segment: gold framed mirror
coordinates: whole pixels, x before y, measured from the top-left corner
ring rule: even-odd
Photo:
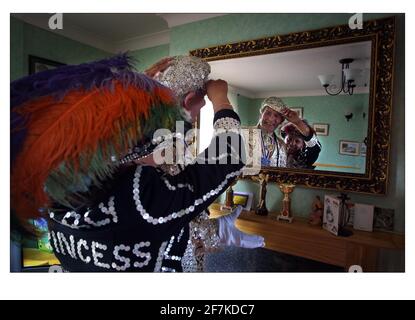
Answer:
[[[342,25],[221,45],[193,50],[189,54],[205,59],[211,64],[213,78],[222,77],[234,88],[239,101],[245,100],[249,102],[238,110],[243,125],[255,126],[258,121],[261,101],[270,96],[280,97],[289,108],[301,113],[313,130],[321,146],[321,152],[311,166],[274,166],[267,162],[261,168],[261,173],[269,174],[270,181],[278,183],[290,183],[307,187],[338,190],[372,194],[387,194],[389,168],[395,38],[395,17],[365,21],[362,29],[352,29],[347,25]],[[327,79],[338,77],[339,81],[330,83]],[[334,94],[343,88],[346,93]]]

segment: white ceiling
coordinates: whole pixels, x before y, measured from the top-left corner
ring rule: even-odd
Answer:
[[[195,14],[191,13],[187,14],[173,13],[107,13],[67,13],[63,14],[63,30],[50,30],[48,26],[48,22],[52,14],[44,13],[14,13],[13,16],[28,23],[47,30],[112,53],[129,50],[136,50],[170,43],[170,28],[180,25],[223,15],[224,14],[211,14],[203,13]]]
[[[114,42],[124,41],[132,38],[139,37],[149,34],[165,31],[169,29],[167,21],[155,14],[132,14],[128,13],[122,14],[114,14],[108,13],[106,14],[64,14],[65,27],[69,24],[77,26],[108,40]]]
[[[340,79],[341,65],[338,61],[343,58],[352,58],[356,60],[350,65],[351,68],[370,69],[371,43],[367,41],[348,44],[293,51],[256,56],[209,62],[212,69],[211,78],[219,78],[226,79],[229,84],[247,96],[261,98],[272,95],[286,96],[307,95],[321,95],[325,93],[317,76],[321,74],[334,74],[336,79]],[[364,79],[359,79],[357,84],[363,88],[357,88],[356,92],[368,92],[368,87],[364,88]]]
[[[212,69],[211,78],[219,78],[226,79],[239,92],[251,97],[261,98],[272,95],[286,96],[305,95],[321,95],[325,93],[317,77],[320,74],[334,74],[339,80],[341,67],[337,60],[344,58],[354,58],[351,68],[370,68],[371,45],[369,41],[349,44],[331,46],[234,59],[216,61],[210,62]],[[112,53],[136,50],[170,43],[170,28],[184,24],[223,15],[202,13],[197,14],[159,13],[115,13],[107,14],[79,13],[63,14],[63,30],[50,30],[47,23],[52,14],[42,13],[17,13],[12,16],[34,25],[106,51]],[[356,92],[368,92],[368,87],[357,88]],[[363,86],[364,79],[360,79],[358,85]]]

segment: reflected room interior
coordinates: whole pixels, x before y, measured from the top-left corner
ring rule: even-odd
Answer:
[[[267,97],[280,97],[288,107],[299,111],[302,117],[315,131],[321,146],[321,151],[313,166],[316,170],[364,174],[366,169],[366,155],[359,146],[365,146],[368,134],[368,121],[370,93],[371,41],[361,41],[352,43],[247,57],[213,61],[209,62],[212,68],[211,79],[226,79],[230,86],[229,98],[236,107],[243,127],[255,127],[259,122],[261,104]],[[212,132],[210,127],[213,117],[213,110],[209,105],[203,109],[200,117],[201,139],[200,151],[206,147]],[[339,141],[349,141],[359,147],[355,150],[347,150]],[[282,139],[280,129],[287,123],[286,119],[274,132]],[[339,63],[343,59],[349,59],[353,61],[346,64]],[[353,86],[349,91],[347,86]]]

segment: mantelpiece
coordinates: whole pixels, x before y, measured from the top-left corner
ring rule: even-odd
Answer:
[[[399,250],[404,250],[405,244],[404,235],[400,234],[376,231],[372,232],[366,232],[353,230],[354,234],[349,237],[337,237],[319,227],[310,226],[306,219],[296,217],[292,224],[276,220],[276,213],[271,213],[267,216],[261,216],[257,215],[252,211],[243,211],[237,221],[236,226],[241,230],[248,233],[261,235],[265,238],[266,248],[271,250],[302,257],[342,267],[348,272],[350,266],[357,265],[361,266],[364,272],[373,272],[379,270],[378,260],[379,254],[381,249]],[[212,218],[229,213],[227,211],[221,211],[219,203],[213,203],[209,208]]]

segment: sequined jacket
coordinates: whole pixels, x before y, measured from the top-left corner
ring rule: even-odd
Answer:
[[[50,243],[64,270],[71,272],[140,271],[151,272],[200,271],[197,261],[201,256],[198,251],[202,247],[215,247],[217,234],[213,219],[207,219],[207,207],[240,175],[244,160],[244,149],[238,147],[243,142],[239,131],[240,123],[238,115],[231,110],[221,110],[215,114],[214,121],[215,134],[209,147],[199,156],[197,161],[187,166],[178,174],[174,176],[167,175],[154,167],[134,166],[126,169],[100,203],[74,211],[50,212],[49,227]],[[221,139],[225,142],[225,148],[218,147]]]

